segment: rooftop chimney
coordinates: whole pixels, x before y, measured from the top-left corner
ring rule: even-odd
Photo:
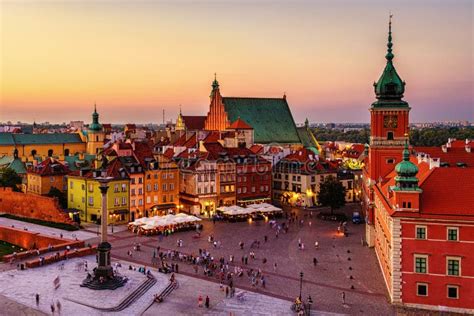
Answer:
[[[470,145],[466,145],[465,148],[466,152],[471,153],[471,146]]]
[[[450,143],[449,143],[445,145],[442,145],[442,150],[445,154],[448,150],[448,144],[450,148]]]
[[[429,166],[430,170],[434,168],[440,167],[440,158],[430,158],[429,161]]]

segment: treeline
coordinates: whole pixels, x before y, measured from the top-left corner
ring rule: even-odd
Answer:
[[[428,128],[412,130],[410,132],[410,144],[416,146],[440,146],[446,143],[449,138],[454,138],[460,140],[470,139],[474,139],[474,127],[457,127],[443,128],[438,127],[434,128]]]
[[[474,127],[436,127],[434,128],[414,129],[410,130],[410,144],[414,146],[440,146],[446,143],[449,138],[455,138],[459,140],[470,139],[474,139]],[[369,143],[370,129],[353,130],[345,132],[339,129],[313,128],[313,132],[318,141],[322,142],[327,141],[344,141],[354,143]]]
[[[355,130],[344,132],[343,130],[335,129],[317,128],[313,128],[312,130],[316,138],[319,142],[330,141],[344,141],[354,143],[369,143],[370,131],[369,129]]]

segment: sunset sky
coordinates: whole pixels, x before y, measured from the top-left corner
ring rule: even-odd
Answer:
[[[89,120],[96,101],[102,122],[121,123],[161,123],[164,108],[167,119],[176,118],[181,103],[184,115],[206,115],[209,104],[210,86],[216,71],[223,96],[281,97],[285,91],[295,120],[301,123],[307,116],[311,122],[369,122],[368,108],[374,100],[373,83],[384,69],[389,11],[393,12],[394,63],[400,75],[407,83],[405,98],[412,107],[412,122],[440,120],[474,120],[474,101],[473,0],[435,1],[348,1],[128,1],[0,1],[0,121],[59,122],[75,120]]]

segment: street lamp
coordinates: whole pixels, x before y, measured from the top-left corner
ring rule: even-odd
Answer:
[[[304,276],[303,272],[300,272],[300,291],[299,298],[301,302],[302,300],[302,290],[303,276]]]
[[[312,315],[311,314],[311,306],[313,303],[313,301],[310,295],[309,294],[307,302],[308,306],[308,316]]]

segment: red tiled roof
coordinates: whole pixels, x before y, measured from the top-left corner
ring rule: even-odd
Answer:
[[[314,152],[305,148],[298,150],[291,153],[283,158],[285,160],[292,161],[305,162],[313,160],[317,160],[316,159]]]
[[[467,152],[464,146],[462,147],[455,147],[447,148],[447,152],[443,152],[442,147],[414,147],[414,151],[417,153],[421,153],[428,154],[432,158],[440,158],[441,162],[449,163],[452,167],[461,162],[466,164],[470,167],[474,167],[474,150],[471,152]]]
[[[203,141],[205,142],[203,143],[212,142],[217,142],[220,138],[220,132],[218,131],[211,131],[206,137]]]
[[[342,157],[353,158],[358,158],[361,156],[365,149],[365,145],[363,144],[352,144],[350,148],[344,149],[342,155],[344,156]]]
[[[186,133],[185,133],[179,137],[174,143],[173,145],[177,147],[179,147],[183,146],[186,142],[187,138],[186,137]]]
[[[470,140],[468,139],[466,140],[455,140],[450,143],[452,148],[465,148],[466,145],[468,145],[472,147],[474,147],[474,140]]]
[[[239,117],[237,120],[232,123],[229,127],[229,129],[253,129],[253,127],[248,124],[243,120]]]
[[[169,148],[164,152],[163,156],[169,159],[173,158],[174,154],[174,150],[173,148]]]
[[[133,152],[135,156],[139,162],[142,166],[142,167],[146,168],[147,166],[145,159],[147,158],[152,159],[154,159],[153,151],[151,147],[148,143],[142,142],[134,142],[135,148]]]
[[[70,171],[68,167],[56,160],[52,158],[49,158],[40,163],[35,167],[30,168],[27,172],[32,173],[42,176],[65,175],[70,173]]]
[[[128,130],[132,129],[136,129],[136,125],[134,124],[126,124],[126,126],[125,126]]]
[[[467,168],[453,167],[443,168],[434,168],[430,175],[426,179],[421,186],[422,191],[420,204],[422,213],[444,215],[474,215],[474,168]]]
[[[205,125],[205,121],[207,117],[208,116],[182,116],[185,126],[187,130],[203,130]]]

